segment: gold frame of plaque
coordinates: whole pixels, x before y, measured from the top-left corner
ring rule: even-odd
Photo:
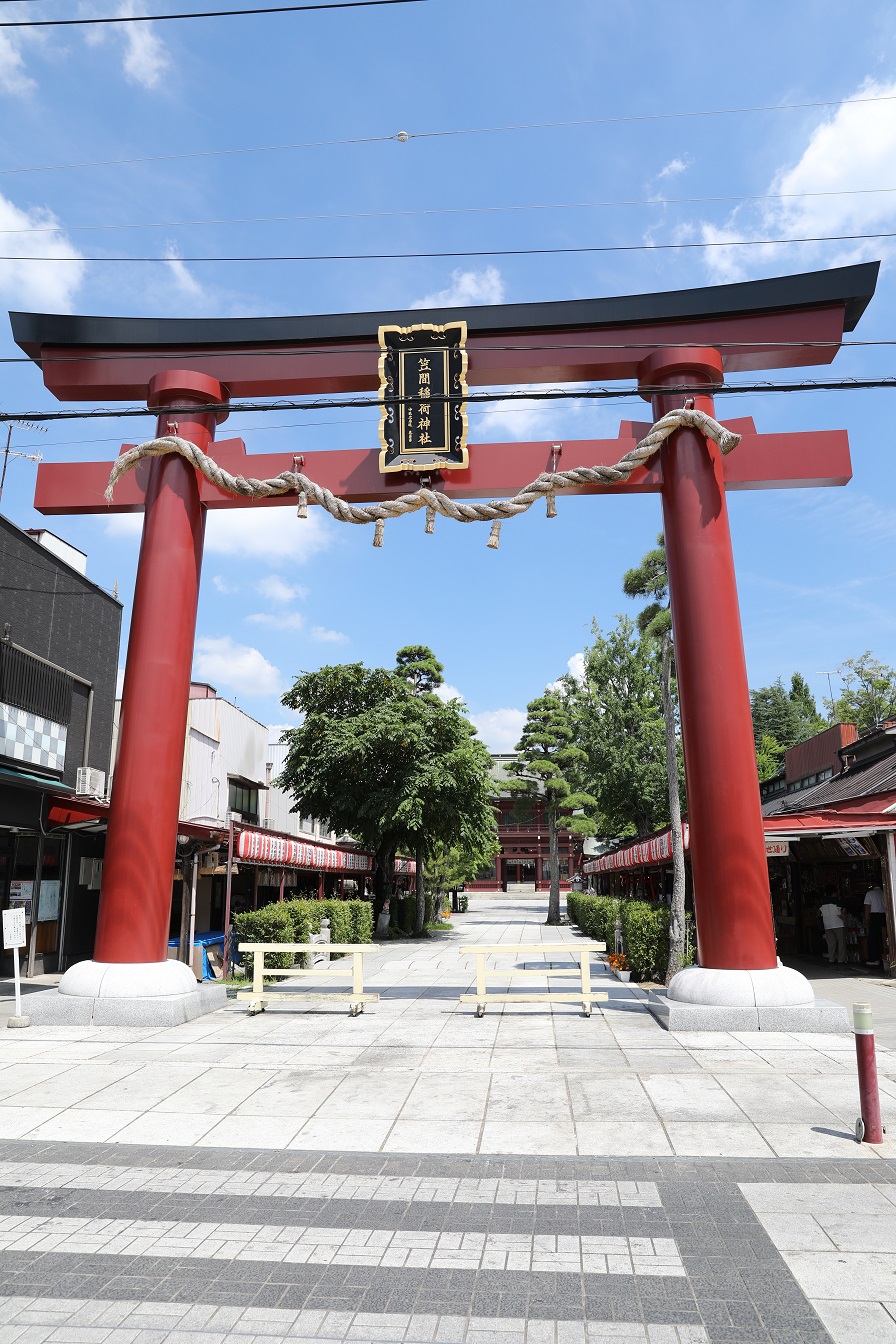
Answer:
[[[407,327],[382,325],[379,329],[379,399],[381,411],[378,433],[381,446],[379,465],[381,472],[423,472],[468,468],[467,431],[467,324],[464,320],[440,325],[423,323]]]

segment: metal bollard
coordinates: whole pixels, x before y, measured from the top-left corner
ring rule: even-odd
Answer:
[[[883,1143],[885,1131],[882,1123],[875,1051],[872,1008],[869,1003],[853,1004],[853,1020],[856,1049],[861,1113],[855,1128],[857,1142]]]

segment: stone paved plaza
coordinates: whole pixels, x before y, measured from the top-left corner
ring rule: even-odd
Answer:
[[[644,995],[599,972],[610,999],[588,1019],[571,1003],[490,1007],[482,1020],[457,998],[472,987],[473,963],[457,954],[460,944],[499,943],[508,950],[492,964],[528,964],[517,944],[577,940],[574,929],[546,930],[542,901],[486,902],[455,921],[455,931],[422,944],[390,943],[370,953],[367,982],[382,998],[355,1020],[342,1008],[274,1004],[252,1019],[238,1002],[185,1026],[165,1030],[39,1027],[0,1035],[0,1344],[220,1344],[224,1340],[336,1339],[537,1344],[589,1344],[593,1341],[885,1344],[896,1343],[896,1150],[856,1145],[852,1135],[858,1104],[852,1036],[749,1034],[669,1036],[645,1008]],[[896,1120],[896,1059],[886,1027],[878,1050],[885,1119]],[[862,997],[885,998],[896,990],[861,983]]]

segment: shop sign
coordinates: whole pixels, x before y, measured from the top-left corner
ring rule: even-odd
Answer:
[[[381,472],[464,469],[468,466],[466,397],[467,387],[466,321],[441,326],[422,324],[409,327],[387,326],[379,327],[380,425],[380,468]]]
[[[788,857],[790,853],[790,842],[785,840],[767,839],[765,841],[765,852],[767,858],[779,858]]]
[[[851,857],[856,858],[876,857],[876,851],[873,845],[862,839],[855,837],[844,836],[838,837],[840,846],[844,853]]]

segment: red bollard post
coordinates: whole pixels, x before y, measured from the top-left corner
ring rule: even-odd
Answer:
[[[885,1131],[882,1123],[874,1041],[872,1008],[870,1004],[853,1004],[853,1019],[857,1059],[861,1117],[856,1123],[856,1135],[858,1142],[883,1143]]]

